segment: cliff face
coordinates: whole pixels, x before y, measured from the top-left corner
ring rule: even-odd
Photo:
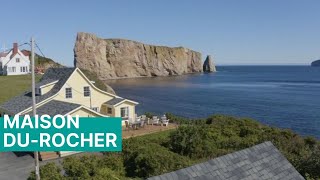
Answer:
[[[320,60],[317,60],[313,62],[312,61],[311,66],[316,66],[320,67]]]
[[[174,48],[159,46],[148,45],[130,40],[116,39],[102,39],[92,34],[84,33],[78,33],[74,49],[74,66],[91,71],[96,73],[101,80],[121,78],[140,77],[161,76],[178,75],[190,73],[202,72],[202,68],[201,53],[181,47]]]

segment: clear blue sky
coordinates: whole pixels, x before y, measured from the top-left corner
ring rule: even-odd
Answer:
[[[263,1],[251,0],[228,0],[222,1],[206,0],[184,0],[160,0],[156,1],[146,0],[109,1],[105,0],[97,1],[72,1],[67,0],[43,1],[38,0],[26,1],[13,0],[1,2],[0,12],[1,16],[0,37],[0,48],[5,43],[7,47],[16,41],[20,43],[26,42],[33,35],[46,56],[54,59],[66,65],[73,66],[73,49],[76,35],[79,31],[92,33],[105,38],[125,38],[139,41],[150,44],[173,46],[184,46],[201,52],[204,59],[207,54],[213,55],[218,65],[231,64],[308,64],[313,60],[320,58],[320,0],[267,0]]]

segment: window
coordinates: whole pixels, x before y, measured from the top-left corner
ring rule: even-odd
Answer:
[[[84,97],[89,97],[90,95],[90,87],[89,86],[85,86],[83,89],[84,93]]]
[[[121,109],[121,117],[128,117],[129,113],[129,108],[128,107],[124,107],[122,108]]]
[[[16,63],[19,63],[20,62],[20,58],[16,58]]]
[[[16,72],[16,67],[12,67],[12,72]]]
[[[107,113],[110,114],[112,114],[112,108],[108,107],[107,109]]]
[[[67,99],[72,98],[72,88],[65,88],[65,96]]]
[[[26,69],[26,67],[20,67],[20,72],[27,72]]]
[[[20,67],[20,72],[27,72],[27,67]]]
[[[97,107],[94,107],[91,109],[95,111],[98,112],[99,108]]]

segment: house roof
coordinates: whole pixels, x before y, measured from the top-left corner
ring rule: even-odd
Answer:
[[[0,55],[0,57],[5,57],[9,54],[6,52],[1,52]]]
[[[40,88],[42,86],[53,83],[54,82],[59,81],[55,79],[45,79],[43,80],[39,81],[41,82],[36,83],[36,88]]]
[[[125,99],[117,97],[114,98],[106,102],[105,103],[109,105],[115,105],[120,103],[125,100]]]
[[[59,80],[49,92],[45,94],[40,96],[36,96],[36,103],[39,103],[49,98],[59,92],[59,91],[71,75],[74,72],[75,68],[51,68],[46,71],[46,72],[41,79],[39,83],[35,85],[38,86],[42,84],[42,82],[49,82],[53,80]],[[32,106],[32,97],[31,90],[30,90],[18,96],[17,96],[2,104],[0,107],[1,108],[14,114],[16,114]]]
[[[279,151],[271,142],[266,142],[261,144],[239,151],[216,158],[210,160],[206,162],[198,164],[182,169],[176,171],[153,177],[149,178],[149,180],[166,180],[170,179],[174,180],[183,179],[187,180],[190,179],[233,179],[279,179],[283,180],[292,179],[304,179],[299,173]]]
[[[26,50],[21,50],[22,54],[26,56],[30,56],[30,51]]]
[[[46,114],[52,117],[59,114],[62,115],[64,115],[70,112],[75,109],[79,108],[82,105],[78,104],[70,103],[61,101],[53,100],[37,108],[37,115],[41,116]],[[32,111],[29,113],[28,114],[32,116]],[[60,108],[57,108],[58,107]]]

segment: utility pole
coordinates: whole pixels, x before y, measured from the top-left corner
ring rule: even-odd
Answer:
[[[35,47],[35,42],[33,36],[31,39],[31,61],[32,79],[32,103],[33,117],[37,116],[36,115],[36,106],[35,89],[35,59],[34,61],[35,55],[35,51],[34,53]],[[40,180],[39,166],[39,162],[38,151],[36,151],[34,152],[35,164],[35,170],[36,180]]]

